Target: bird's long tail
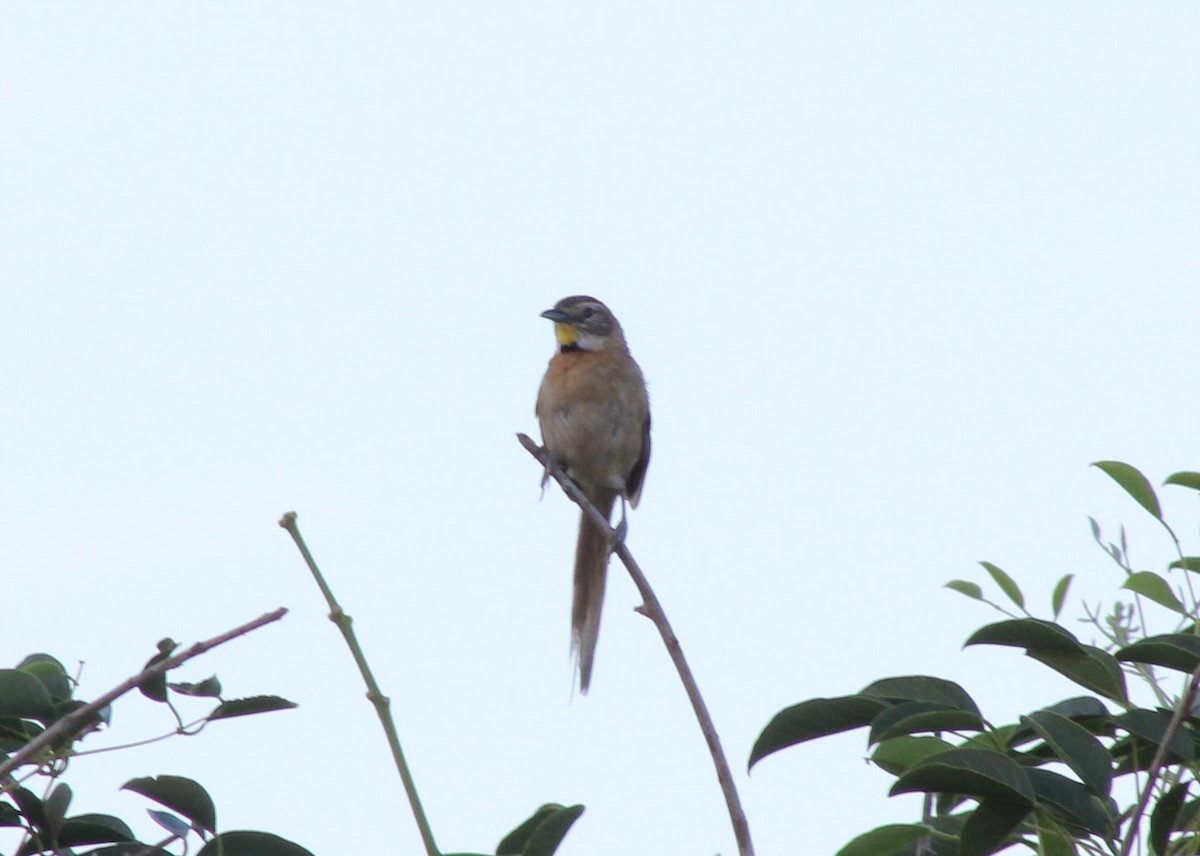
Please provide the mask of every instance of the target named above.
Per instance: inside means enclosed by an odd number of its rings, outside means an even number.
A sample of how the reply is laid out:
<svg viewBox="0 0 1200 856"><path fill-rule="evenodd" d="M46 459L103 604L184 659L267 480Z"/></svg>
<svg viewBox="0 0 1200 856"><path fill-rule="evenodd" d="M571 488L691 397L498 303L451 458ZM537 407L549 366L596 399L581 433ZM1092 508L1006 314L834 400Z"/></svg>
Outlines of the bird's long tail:
<svg viewBox="0 0 1200 856"><path fill-rule="evenodd" d="M581 514L575 564L572 612L572 650L577 660L581 693L586 694L589 688L605 590L610 548L607 532L594 525L585 514ZM588 497L600 513L608 518L615 502L616 491L604 491Z"/></svg>

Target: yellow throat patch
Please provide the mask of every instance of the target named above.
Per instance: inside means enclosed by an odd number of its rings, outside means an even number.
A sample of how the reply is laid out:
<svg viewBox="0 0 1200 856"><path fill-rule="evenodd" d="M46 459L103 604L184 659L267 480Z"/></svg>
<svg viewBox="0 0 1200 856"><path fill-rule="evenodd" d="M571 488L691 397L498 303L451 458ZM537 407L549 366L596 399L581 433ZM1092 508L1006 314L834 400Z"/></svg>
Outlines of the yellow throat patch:
<svg viewBox="0 0 1200 856"><path fill-rule="evenodd" d="M556 340L560 346L568 346L576 343L577 339L577 334L575 329L572 325L560 322L556 322L554 326L555 330Z"/></svg>

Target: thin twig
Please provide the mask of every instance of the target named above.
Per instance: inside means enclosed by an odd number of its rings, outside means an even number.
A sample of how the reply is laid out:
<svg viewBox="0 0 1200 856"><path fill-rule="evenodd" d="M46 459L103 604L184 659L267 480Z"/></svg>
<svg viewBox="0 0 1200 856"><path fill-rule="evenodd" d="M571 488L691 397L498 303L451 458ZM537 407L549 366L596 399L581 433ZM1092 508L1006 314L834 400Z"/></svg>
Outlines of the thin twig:
<svg viewBox="0 0 1200 856"><path fill-rule="evenodd" d="M381 692L352 628L352 619L340 606L314 560L298 529L296 512L286 512L278 523L290 534L308 566L330 609L329 617L342 633L368 689L367 698L374 706L385 733L428 856L440 856L430 825L422 807L414 781L401 748L397 730L390 714L390 699Z"/></svg>
<svg viewBox="0 0 1200 856"><path fill-rule="evenodd" d="M186 724L181 728L152 737L126 743L100 747L93 749L74 752L72 757L76 758L99 754L136 748L167 740L179 736L194 736L199 735L210 719L206 716ZM197 726L201 726L194 731L187 730Z"/></svg>
<svg viewBox="0 0 1200 856"><path fill-rule="evenodd" d="M1119 856L1129 856L1136 838L1141 819L1147 807L1153 791L1156 778L1165 763L1170 744L1179 732L1184 718L1193 707L1200 684L1200 665L1197 666L1189 676L1187 689L1177 703L1148 769L1146 782L1134 811L1130 818L1127 833Z"/></svg>
<svg viewBox="0 0 1200 856"><path fill-rule="evenodd" d="M125 693L203 653L222 644L282 618L288 611L284 608L280 608L210 639L196 643L183 652L149 666L84 706L61 718L7 759L0 763L0 779L23 765L31 762L36 755L49 746L69 741L78 734L91 727L98 721L99 712Z"/></svg>
<svg viewBox="0 0 1200 856"><path fill-rule="evenodd" d="M713 722L694 677L686 661L678 639L646 577L623 541L617 541L613 550L627 569L643 599L643 603L639 611L653 622L661 635L686 691L712 756L721 788L724 795L737 843L740 856L754 856L748 822L741 806L736 787ZM557 480L568 497L579 506L592 522L608 533L611 541L616 538L609 521L596 509L575 484L554 462L546 451L525 434L518 432L517 437L522 446Z"/></svg>

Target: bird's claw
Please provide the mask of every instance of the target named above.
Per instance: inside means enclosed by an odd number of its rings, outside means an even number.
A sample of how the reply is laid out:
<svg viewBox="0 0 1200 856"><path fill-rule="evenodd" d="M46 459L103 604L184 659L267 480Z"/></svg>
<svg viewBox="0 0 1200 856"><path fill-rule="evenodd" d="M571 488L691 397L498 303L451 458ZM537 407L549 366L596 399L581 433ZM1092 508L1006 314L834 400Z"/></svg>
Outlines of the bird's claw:
<svg viewBox="0 0 1200 856"><path fill-rule="evenodd" d="M627 510L625 497L621 495L621 517L619 522L614 529L611 538L610 551L623 544L625 540L628 530L627 517Z"/></svg>
<svg viewBox="0 0 1200 856"><path fill-rule="evenodd" d="M553 474L557 471L558 467L557 461L545 446L540 447L545 455L545 460L543 474L540 483L541 495L539 499L544 498L547 485Z"/></svg>
<svg viewBox="0 0 1200 856"><path fill-rule="evenodd" d="M624 543L628 528L627 520L623 514L621 519L613 531L611 539L614 550L618 546Z"/></svg>

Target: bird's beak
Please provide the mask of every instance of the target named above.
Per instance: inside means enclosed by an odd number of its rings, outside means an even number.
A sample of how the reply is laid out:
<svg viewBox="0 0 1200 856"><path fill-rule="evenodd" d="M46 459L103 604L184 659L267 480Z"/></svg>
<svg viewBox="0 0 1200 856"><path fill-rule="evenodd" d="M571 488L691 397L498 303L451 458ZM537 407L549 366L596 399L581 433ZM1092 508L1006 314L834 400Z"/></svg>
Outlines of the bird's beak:
<svg viewBox="0 0 1200 856"><path fill-rule="evenodd" d="M569 316L564 312L556 308L552 308L541 313L541 317L545 318L554 322L556 340L560 346L571 346L576 344L578 337L578 333L574 326L569 320Z"/></svg>

